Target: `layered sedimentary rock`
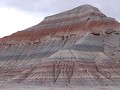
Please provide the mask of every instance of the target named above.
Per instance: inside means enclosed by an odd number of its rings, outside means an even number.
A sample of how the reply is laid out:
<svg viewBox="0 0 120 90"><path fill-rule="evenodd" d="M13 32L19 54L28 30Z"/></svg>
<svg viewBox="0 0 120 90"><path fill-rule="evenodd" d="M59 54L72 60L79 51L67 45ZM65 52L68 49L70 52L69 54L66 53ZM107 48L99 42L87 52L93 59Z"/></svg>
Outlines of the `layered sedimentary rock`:
<svg viewBox="0 0 120 90"><path fill-rule="evenodd" d="M102 13L99 9L90 5L83 5L68 11L56 14L56 15L46 17L44 20L37 25L29 28L25 30L17 32L9 36L0 39L0 80L6 82L25 83L43 85L68 85L81 86L86 85L84 86L113 85L120 85L120 23L113 18L108 17Z"/></svg>

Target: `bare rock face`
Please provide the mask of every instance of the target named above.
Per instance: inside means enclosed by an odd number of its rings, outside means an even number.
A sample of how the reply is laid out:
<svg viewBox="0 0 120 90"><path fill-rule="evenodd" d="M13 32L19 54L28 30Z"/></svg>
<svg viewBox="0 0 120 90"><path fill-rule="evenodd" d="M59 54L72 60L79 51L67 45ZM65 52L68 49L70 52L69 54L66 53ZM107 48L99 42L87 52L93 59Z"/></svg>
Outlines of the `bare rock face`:
<svg viewBox="0 0 120 90"><path fill-rule="evenodd" d="M0 39L0 80L6 82L25 83L43 85L49 86L50 85L60 85L89 86L93 86L120 85L120 28L120 24L115 19L108 17L102 13L99 9L90 5L83 5L74 9L64 12L51 16L46 17L44 20L37 25L29 28L25 30L17 32L9 36Z"/></svg>

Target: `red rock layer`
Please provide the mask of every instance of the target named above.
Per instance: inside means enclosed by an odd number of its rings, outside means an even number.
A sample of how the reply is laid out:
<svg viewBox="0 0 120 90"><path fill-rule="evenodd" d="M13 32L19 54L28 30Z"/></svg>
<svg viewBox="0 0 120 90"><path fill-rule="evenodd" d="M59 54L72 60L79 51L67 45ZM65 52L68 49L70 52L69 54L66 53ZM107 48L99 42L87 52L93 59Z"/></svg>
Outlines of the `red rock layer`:
<svg viewBox="0 0 120 90"><path fill-rule="evenodd" d="M118 64L112 64L100 65L96 65L93 63L88 62L72 61L52 61L48 62L44 62L40 64L29 67L22 67L8 68L8 67L0 69L0 74L1 72L0 79L1 80L8 80L13 82L22 83L28 83L42 85L55 85L53 84L60 85L73 85L78 86L76 85L83 86L96 86L100 85L104 86L109 85L119 85L120 73L120 65Z"/></svg>

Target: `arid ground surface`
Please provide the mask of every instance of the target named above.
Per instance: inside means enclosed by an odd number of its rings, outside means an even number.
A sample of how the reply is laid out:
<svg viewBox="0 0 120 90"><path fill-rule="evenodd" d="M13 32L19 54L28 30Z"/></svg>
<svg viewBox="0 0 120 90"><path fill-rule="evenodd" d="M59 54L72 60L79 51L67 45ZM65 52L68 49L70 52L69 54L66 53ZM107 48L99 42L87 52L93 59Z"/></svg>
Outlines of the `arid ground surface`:
<svg viewBox="0 0 120 90"><path fill-rule="evenodd" d="M43 86L33 85L24 85L12 83L13 84L4 83L0 83L0 90L120 90L120 87L118 86L100 86L90 87L80 86L82 87L76 86L78 87L70 86L63 87L57 86L59 87L55 86L47 87Z"/></svg>

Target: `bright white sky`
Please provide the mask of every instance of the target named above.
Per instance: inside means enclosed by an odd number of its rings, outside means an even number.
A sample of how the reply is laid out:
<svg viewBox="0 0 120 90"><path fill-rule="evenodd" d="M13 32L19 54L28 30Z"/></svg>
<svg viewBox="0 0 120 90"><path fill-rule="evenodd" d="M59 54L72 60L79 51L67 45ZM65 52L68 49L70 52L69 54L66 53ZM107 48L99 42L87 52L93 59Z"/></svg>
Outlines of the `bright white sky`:
<svg viewBox="0 0 120 90"><path fill-rule="evenodd" d="M37 24L43 19L41 18L39 18L29 14L29 15L26 13L21 11L15 10L17 9L7 8L0 8L0 37L2 37L8 35L9 35L16 32L17 31L22 30Z"/></svg>

